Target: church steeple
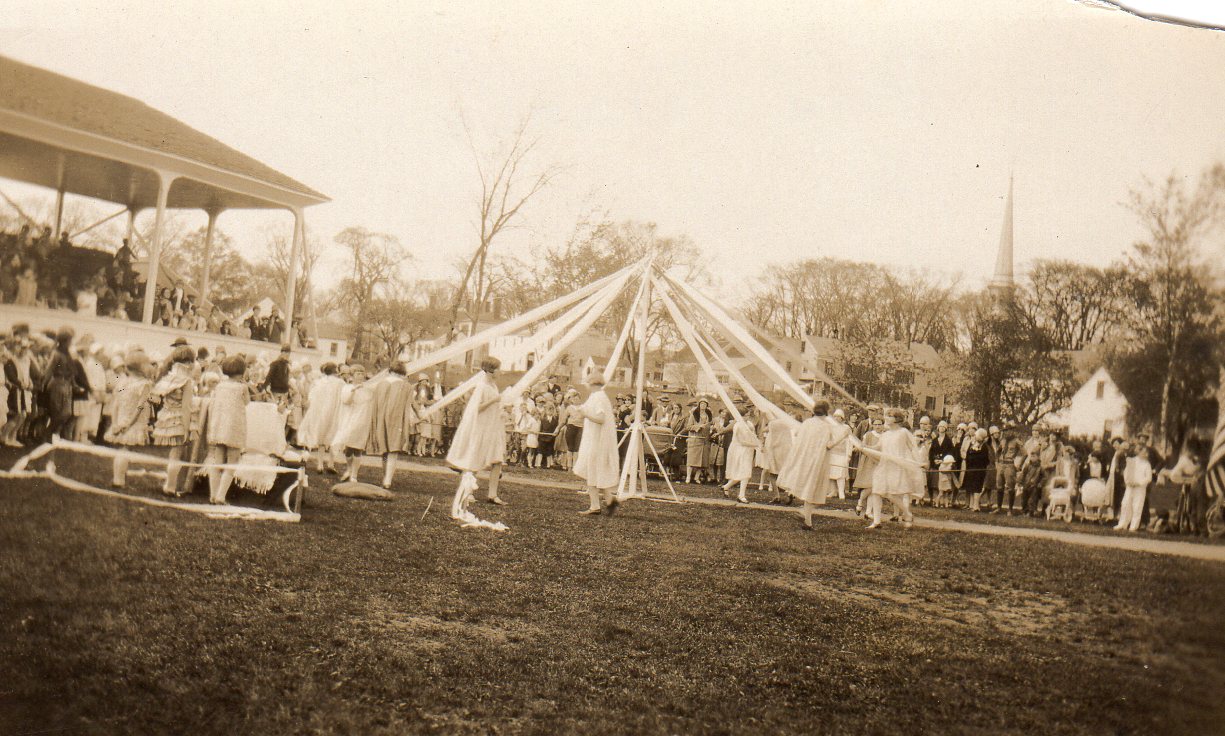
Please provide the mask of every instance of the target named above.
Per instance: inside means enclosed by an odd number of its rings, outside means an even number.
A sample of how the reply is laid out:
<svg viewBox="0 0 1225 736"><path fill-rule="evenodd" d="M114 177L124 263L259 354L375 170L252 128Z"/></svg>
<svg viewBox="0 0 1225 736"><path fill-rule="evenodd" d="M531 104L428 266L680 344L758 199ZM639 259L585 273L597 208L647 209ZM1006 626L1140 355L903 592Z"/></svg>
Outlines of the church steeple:
<svg viewBox="0 0 1225 736"><path fill-rule="evenodd" d="M989 289L995 294L1002 297L1010 297L1015 287L1014 274L1013 245L1013 182L1011 174L1010 179L994 275L989 283Z"/></svg>

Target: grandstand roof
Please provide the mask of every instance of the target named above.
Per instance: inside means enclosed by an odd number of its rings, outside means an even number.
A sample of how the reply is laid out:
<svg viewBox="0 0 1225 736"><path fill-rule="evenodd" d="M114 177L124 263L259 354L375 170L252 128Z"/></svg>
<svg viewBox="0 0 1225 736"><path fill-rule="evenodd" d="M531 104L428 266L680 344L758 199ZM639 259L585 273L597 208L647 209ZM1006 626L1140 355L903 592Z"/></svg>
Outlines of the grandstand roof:
<svg viewBox="0 0 1225 736"><path fill-rule="evenodd" d="M158 170L182 177L171 187L168 205L173 208L246 208L301 207L329 201L325 195L181 122L133 98L0 56L0 176L57 189L61 159L63 163L65 191L143 208L156 206Z"/></svg>

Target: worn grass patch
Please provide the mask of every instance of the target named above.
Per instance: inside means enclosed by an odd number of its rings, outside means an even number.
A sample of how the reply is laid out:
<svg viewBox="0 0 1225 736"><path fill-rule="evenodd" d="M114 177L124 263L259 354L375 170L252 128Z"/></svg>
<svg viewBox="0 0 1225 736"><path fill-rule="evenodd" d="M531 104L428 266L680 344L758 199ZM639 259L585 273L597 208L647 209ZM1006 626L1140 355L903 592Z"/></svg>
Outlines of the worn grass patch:
<svg viewBox="0 0 1225 736"><path fill-rule="evenodd" d="M507 485L508 508L481 505L479 515L510 524L509 533L461 529L445 518L454 477L402 473L390 504L333 497L318 477L301 525L216 520L64 491L44 482L3 483L0 522L0 733L647 733L1221 733L1225 671L1225 565L1029 540L914 529L865 534L858 523L819 518L817 533L800 531L797 519L780 513L634 502L613 518L576 516L586 502L573 493ZM63 472L105 483L102 464L61 460Z"/></svg>

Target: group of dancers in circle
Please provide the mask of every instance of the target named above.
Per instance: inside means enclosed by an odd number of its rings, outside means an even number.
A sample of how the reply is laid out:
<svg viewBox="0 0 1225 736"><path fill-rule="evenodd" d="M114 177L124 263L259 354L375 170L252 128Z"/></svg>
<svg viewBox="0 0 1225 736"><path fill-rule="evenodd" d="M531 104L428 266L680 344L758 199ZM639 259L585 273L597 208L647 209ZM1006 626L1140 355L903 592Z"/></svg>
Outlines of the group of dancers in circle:
<svg viewBox="0 0 1225 736"><path fill-rule="evenodd" d="M905 529L912 527L911 498L922 496L924 488L923 450L906 424L905 413L896 408L883 412L883 425L869 446L853 436L851 427L830 415L830 402L817 399L808 418L800 421L780 410L768 425L765 447L757 434L753 407L738 407L727 453L725 494L739 485L739 499L743 502L759 448L765 450L766 472L773 476L776 486L802 502L803 528L812 530L815 507L824 504L831 489L831 465L841 449L851 445L866 458L857 477L862 481L871 478L860 501L873 530L884 522L884 504L888 500ZM487 357L483 362L447 455L447 463L462 474L452 505L453 517L471 523L481 523L468 510L479 486L475 473L489 470L488 501L505 505L498 492L502 466L506 459L506 431L501 408L502 395L493 379L501 366L497 358ZM588 381L591 392L580 406L583 427L572 472L583 480L590 504L581 515L614 514L620 503L617 491L621 475L616 415L601 371L594 371Z"/></svg>

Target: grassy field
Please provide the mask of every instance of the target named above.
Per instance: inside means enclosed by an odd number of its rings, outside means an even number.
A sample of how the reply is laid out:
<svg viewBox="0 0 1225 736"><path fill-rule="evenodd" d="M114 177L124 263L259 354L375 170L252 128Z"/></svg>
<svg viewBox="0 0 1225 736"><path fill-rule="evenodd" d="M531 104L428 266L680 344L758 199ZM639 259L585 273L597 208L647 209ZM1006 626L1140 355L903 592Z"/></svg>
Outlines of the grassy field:
<svg viewBox="0 0 1225 736"><path fill-rule="evenodd" d="M614 517L578 517L586 502L573 493L506 485L509 507L480 506L479 515L509 523L509 533L461 529L445 518L454 479L431 474L401 474L391 504L333 498L319 478L301 525L223 521L75 493L41 482L1 481L0 532L0 733L733 733L1222 733L1225 728L1225 565L1042 542L894 527L870 536L855 523L819 518L817 532L801 532L798 520L777 513L635 502ZM60 462L64 472L102 482L98 461Z"/></svg>

